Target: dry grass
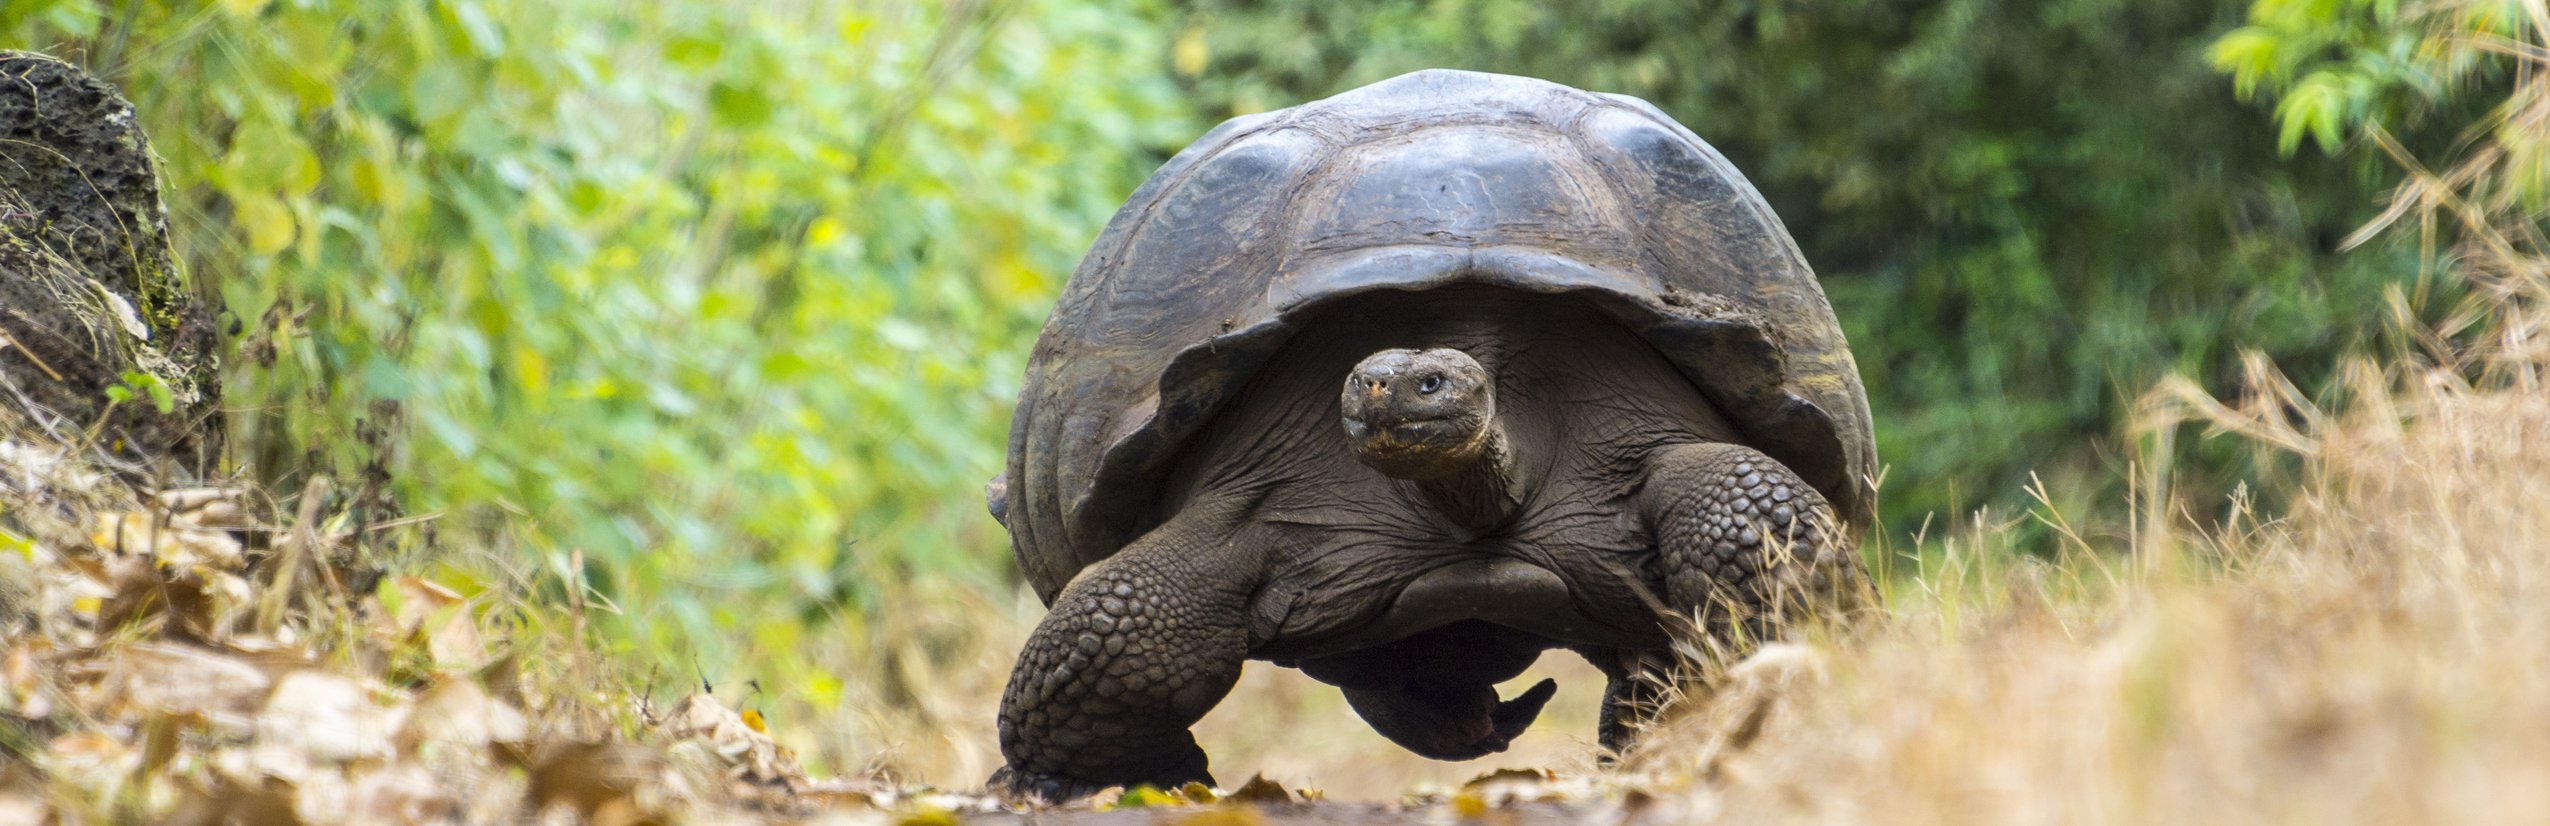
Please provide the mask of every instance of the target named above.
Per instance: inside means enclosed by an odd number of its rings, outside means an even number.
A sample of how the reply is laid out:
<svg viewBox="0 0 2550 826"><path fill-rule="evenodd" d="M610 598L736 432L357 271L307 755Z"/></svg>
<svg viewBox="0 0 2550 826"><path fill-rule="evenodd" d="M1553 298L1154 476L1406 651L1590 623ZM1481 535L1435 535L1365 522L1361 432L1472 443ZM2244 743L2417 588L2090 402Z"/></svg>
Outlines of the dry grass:
<svg viewBox="0 0 2550 826"><path fill-rule="evenodd" d="M2141 557L2083 556L1941 581L1897 595L1891 617L1846 643L1809 654L1703 699L1635 762L1667 783L1686 785L1695 814L1833 822L2497 822L2516 812L2550 813L2550 691L2550 509L2537 504L2550 477L2550 400L2527 388L2479 390L2406 371L2400 395L2290 433L2312 449L2308 486L2287 517L2223 533L2177 535L2152 541ZM1989 555L2000 538L1988 532L1965 536L1951 564ZM2115 585L2077 590L2066 582L2087 574Z"/></svg>
<svg viewBox="0 0 2550 826"><path fill-rule="evenodd" d="M2509 44L2534 63L2491 126L2513 141L2482 140L2462 165L2438 174L2414 167L2387 222L2417 215L2459 239L2454 272L2470 280L2472 299L2433 328L2401 323L2411 347L2387 361L2348 364L2335 406L2311 403L2262 363L2251 368L2246 398L2224 404L2184 381L2165 384L2146 398L2147 433L2163 443L2185 422L2248 441L2299 464L2282 515L2260 521L2238 502L2214 528L2146 503L2127 539L2067 538L2043 562L2012 552L2010 531L1976 526L1949 540L1947 556L1894 595L1889 618L1813 649L1784 649L1769 663L1740 665L1632 761L1647 778L1685 790L1671 799L1691 819L1925 823L2178 822L2422 823L2540 821L2550 810L2550 422L2550 265L2536 209L2542 128L2550 128L2538 25L2533 45Z"/></svg>

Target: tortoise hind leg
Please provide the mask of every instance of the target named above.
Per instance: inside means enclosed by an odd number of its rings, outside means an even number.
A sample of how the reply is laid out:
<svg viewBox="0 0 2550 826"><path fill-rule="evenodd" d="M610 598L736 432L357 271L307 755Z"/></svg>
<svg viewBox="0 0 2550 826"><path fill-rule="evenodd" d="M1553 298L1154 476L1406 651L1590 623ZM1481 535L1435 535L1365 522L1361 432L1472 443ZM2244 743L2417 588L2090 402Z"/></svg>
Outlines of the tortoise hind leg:
<svg viewBox="0 0 2550 826"><path fill-rule="evenodd" d="M1429 629L1400 640L1352 652L1300 661L1297 666L1308 676L1339 687L1353 709L1381 735L1416 754L1436 760L1469 760L1505 750L1534 720L1555 691L1556 681L1545 679L1511 699L1500 701L1494 686L1524 673L1539 657L1545 643L1510 630L1472 619Z"/></svg>
<svg viewBox="0 0 2550 826"><path fill-rule="evenodd" d="M1076 577L1056 599L1023 648L1003 696L998 728L1005 765L989 781L995 791L1062 802L1113 785L1149 784L1168 789L1191 781L1212 784L1206 756L1187 729L1224 697L1239 677L1247 646L1246 605L1265 555L1230 515L1193 508Z"/></svg>
<svg viewBox="0 0 2550 826"><path fill-rule="evenodd" d="M1340 688L1350 705L1377 732L1410 751L1426 758L1449 761L1469 760L1504 751L1533 721L1556 690L1556 680L1544 679L1517 696L1500 702L1492 684L1477 683L1446 687L1409 683L1390 688Z"/></svg>
<svg viewBox="0 0 2550 826"><path fill-rule="evenodd" d="M1606 675L1607 683L1598 718L1597 741L1602 750L1600 761L1607 766L1626 753L1662 705L1668 671L1655 662L1661 658L1643 652L1607 648L1577 647L1576 651Z"/></svg>

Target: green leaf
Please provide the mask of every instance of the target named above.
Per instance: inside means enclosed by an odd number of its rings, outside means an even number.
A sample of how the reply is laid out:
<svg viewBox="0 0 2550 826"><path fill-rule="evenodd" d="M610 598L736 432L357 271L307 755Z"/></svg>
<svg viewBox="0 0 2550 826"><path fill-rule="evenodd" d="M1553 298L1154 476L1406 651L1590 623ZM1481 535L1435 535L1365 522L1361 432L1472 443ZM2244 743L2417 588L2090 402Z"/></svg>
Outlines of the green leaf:
<svg viewBox="0 0 2550 826"><path fill-rule="evenodd" d="M2208 50L2209 61L2215 68L2233 73L2237 94L2244 100L2252 97L2261 81L2279 75L2281 68L2277 61L2280 36L2255 25L2234 30L2216 41Z"/></svg>
<svg viewBox="0 0 2550 826"><path fill-rule="evenodd" d="M2339 151L2346 108L2343 80L2328 71L2317 71L2305 76L2288 92L2275 113L2280 125L2278 150L2288 156L2295 151L2306 132L2314 138L2323 152L2334 155Z"/></svg>
<svg viewBox="0 0 2550 826"><path fill-rule="evenodd" d="M772 112L772 100L757 86L720 81L712 85L708 93L713 113L720 122L728 126L742 128L757 127L769 120Z"/></svg>
<svg viewBox="0 0 2550 826"><path fill-rule="evenodd" d="M172 392L164 382L152 377L150 381L142 386L149 396L154 407L160 414L169 414L175 410L176 401Z"/></svg>

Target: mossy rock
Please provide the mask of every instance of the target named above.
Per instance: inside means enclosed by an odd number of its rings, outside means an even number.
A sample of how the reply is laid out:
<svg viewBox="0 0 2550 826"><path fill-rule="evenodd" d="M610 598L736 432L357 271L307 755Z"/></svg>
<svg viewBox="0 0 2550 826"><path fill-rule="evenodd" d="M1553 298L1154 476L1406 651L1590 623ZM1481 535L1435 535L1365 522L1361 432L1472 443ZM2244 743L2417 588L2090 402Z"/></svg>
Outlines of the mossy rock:
<svg viewBox="0 0 2550 826"><path fill-rule="evenodd" d="M39 54L0 50L0 403L20 410L61 437L85 439L94 431L98 444L143 463L160 456L197 475L214 468L221 440L215 299L202 298L188 282L172 249L155 158L128 102L114 87L65 62ZM130 400L110 404L112 389L121 385Z"/></svg>

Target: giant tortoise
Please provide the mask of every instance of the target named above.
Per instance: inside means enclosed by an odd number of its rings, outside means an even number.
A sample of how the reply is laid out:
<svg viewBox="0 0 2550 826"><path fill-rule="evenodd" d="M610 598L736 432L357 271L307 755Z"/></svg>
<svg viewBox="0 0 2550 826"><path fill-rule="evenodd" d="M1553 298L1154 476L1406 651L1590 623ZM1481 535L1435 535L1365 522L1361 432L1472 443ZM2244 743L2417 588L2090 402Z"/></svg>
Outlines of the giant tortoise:
<svg viewBox="0 0 2550 826"><path fill-rule="evenodd" d="M1845 604L1867 588L1856 545L1872 514L1874 451L1863 388L1841 331L1810 268L1758 192L1712 148L1646 102L1517 77L1424 70L1298 107L1230 120L1178 154L1130 197L1073 273L1032 352L1001 475L987 490L1025 576L1050 609L1021 652L999 710L1000 790L1061 800L1112 784L1212 782L1190 727L1229 691L1249 658L1291 666L1342 689L1352 708L1388 739L1429 758L1467 759L1502 750L1551 696L1547 680L1501 703L1495 689L1553 647L1580 651L1609 675L1600 741L1618 749L1635 728L1644 668L1669 651L1675 630L1773 632L1790 609Z"/></svg>

